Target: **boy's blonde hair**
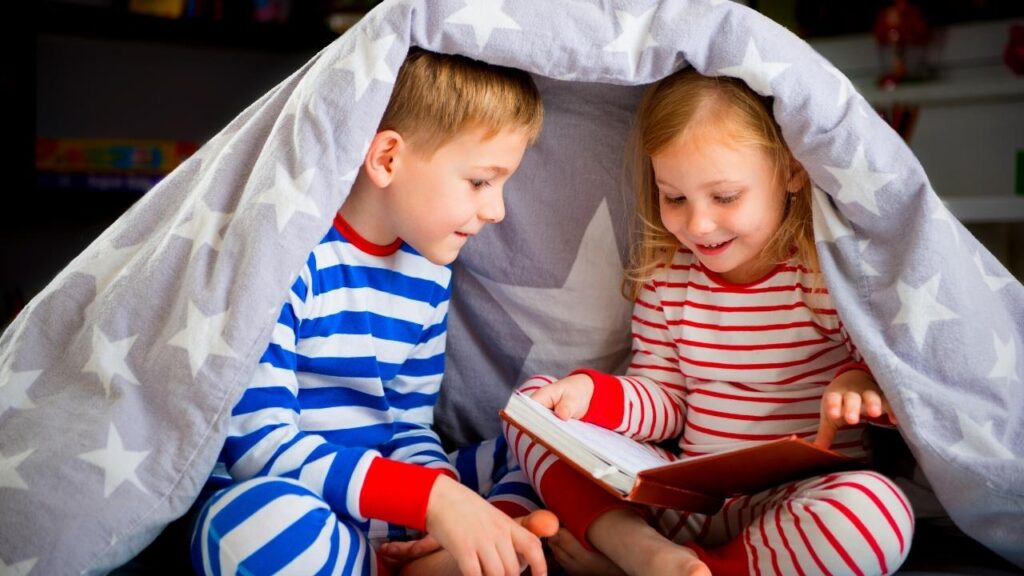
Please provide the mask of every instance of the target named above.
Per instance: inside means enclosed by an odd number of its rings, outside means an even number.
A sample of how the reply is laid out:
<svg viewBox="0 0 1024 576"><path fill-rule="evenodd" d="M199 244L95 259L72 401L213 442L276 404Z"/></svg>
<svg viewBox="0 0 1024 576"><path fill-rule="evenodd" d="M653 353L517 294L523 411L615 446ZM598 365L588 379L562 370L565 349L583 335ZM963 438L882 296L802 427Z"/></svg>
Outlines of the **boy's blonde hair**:
<svg viewBox="0 0 1024 576"><path fill-rule="evenodd" d="M776 181L788 182L796 170L803 171L793 157L771 112L771 100L755 94L741 79L705 76L688 68L663 79L646 90L637 114L633 131L631 169L636 197L638 238L632 246L623 289L625 297L635 300L643 284L652 278L657 268L669 264L681 243L666 229L660 217L659 200L651 159L678 138L714 130L738 145L754 144L764 150L774 162ZM805 175L801 189L787 197L783 222L764 250L763 255L776 263L793 258L810 270L818 270L811 215L811 185Z"/></svg>
<svg viewBox="0 0 1024 576"><path fill-rule="evenodd" d="M481 62L463 56L439 54L412 47L399 72L392 95L378 130L394 130L413 146L417 152L429 157L441 147L466 129L481 127L486 130L488 138L508 128L525 130L531 144L540 133L543 120L543 108L539 91L529 74L521 70Z"/></svg>

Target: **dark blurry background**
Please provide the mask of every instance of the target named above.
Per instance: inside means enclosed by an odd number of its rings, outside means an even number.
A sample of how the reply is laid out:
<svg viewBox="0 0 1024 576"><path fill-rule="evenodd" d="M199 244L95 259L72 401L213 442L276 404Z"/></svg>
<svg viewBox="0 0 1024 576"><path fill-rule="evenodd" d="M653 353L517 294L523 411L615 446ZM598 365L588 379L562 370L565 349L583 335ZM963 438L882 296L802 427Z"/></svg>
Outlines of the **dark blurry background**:
<svg viewBox="0 0 1024 576"><path fill-rule="evenodd" d="M79 252L162 176L257 98L304 63L375 4L374 0L35 0L4 5L14 15L14 5L29 4L29 18L0 17L0 41L8 58L0 73L0 97L5 115L0 157L6 199L0 215L0 329ZM874 89L874 78L885 57L874 36L882 12L901 4L888 0L833 1L829 0L753 0L748 3L822 48L827 57L860 51L866 45L873 56L845 65L833 59L859 85ZM910 2L937 38L946 28L995 21L1000 47L1008 25L1024 16L1024 1L938 0ZM981 236L988 235L1003 260L1020 258L1002 244L1018 242L1020 222L1009 222L988 231L980 223ZM1020 83L1002 79L993 93L1009 98L1012 115L1024 98ZM915 115L906 115L896 101L880 93L880 112L900 116L909 136ZM1006 135L996 146L1019 159L1024 143ZM986 116L1005 115L1003 107L980 112ZM927 143L919 154L929 171ZM966 119L964 126L984 125L984 121ZM925 83L929 78L907 78L909 82ZM908 26L908 17L896 26ZM1013 196L1009 188L998 193Z"/></svg>

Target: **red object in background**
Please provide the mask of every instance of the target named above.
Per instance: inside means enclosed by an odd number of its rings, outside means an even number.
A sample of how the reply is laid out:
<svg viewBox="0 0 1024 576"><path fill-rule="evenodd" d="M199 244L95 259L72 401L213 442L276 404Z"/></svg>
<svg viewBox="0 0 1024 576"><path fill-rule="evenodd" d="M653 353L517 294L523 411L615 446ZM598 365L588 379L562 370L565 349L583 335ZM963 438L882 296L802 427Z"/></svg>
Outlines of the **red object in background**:
<svg viewBox="0 0 1024 576"><path fill-rule="evenodd" d="M1024 25L1018 24L1012 24L1009 30L1009 37L1003 53L1003 58L1008 67L1017 75L1024 75Z"/></svg>
<svg viewBox="0 0 1024 576"><path fill-rule="evenodd" d="M881 86L890 88L907 79L926 77L929 72L926 59L928 45L931 40L931 29L920 10L907 0L894 0L893 4L882 9L879 13L873 30L876 41L879 45L882 64L882 73L878 81Z"/></svg>

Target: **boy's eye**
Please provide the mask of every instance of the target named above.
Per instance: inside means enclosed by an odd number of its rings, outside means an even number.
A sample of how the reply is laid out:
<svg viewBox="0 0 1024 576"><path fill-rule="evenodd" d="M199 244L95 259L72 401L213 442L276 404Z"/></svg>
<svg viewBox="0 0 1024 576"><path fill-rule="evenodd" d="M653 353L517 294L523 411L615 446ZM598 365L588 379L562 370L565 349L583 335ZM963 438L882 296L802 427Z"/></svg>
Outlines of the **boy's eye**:
<svg viewBox="0 0 1024 576"><path fill-rule="evenodd" d="M470 179L469 181L471 185L474 189L479 189L488 186L490 186L490 182L486 180L476 179Z"/></svg>

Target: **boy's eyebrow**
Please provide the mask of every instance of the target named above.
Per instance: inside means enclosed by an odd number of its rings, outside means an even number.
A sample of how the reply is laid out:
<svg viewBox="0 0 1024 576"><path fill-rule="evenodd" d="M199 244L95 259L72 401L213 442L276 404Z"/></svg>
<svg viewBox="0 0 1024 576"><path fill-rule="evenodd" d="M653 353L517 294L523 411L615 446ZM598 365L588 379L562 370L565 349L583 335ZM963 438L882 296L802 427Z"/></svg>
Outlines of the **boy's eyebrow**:
<svg viewBox="0 0 1024 576"><path fill-rule="evenodd" d="M499 176L508 174L510 172L508 168L500 166L480 166L475 169L491 172L495 176Z"/></svg>

